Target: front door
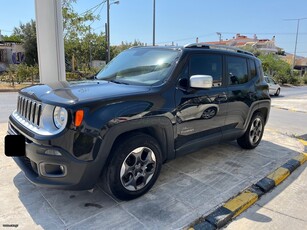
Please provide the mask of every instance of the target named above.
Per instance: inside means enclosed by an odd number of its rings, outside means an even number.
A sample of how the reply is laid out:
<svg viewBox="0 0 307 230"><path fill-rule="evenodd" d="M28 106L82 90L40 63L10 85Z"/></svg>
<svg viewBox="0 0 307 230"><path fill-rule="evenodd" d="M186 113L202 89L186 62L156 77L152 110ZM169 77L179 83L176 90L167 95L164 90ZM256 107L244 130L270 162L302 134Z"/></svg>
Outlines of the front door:
<svg viewBox="0 0 307 230"><path fill-rule="evenodd" d="M225 120L227 115L227 88L223 80L223 56L218 54L192 54L189 58L178 79L178 88L176 91L176 103L177 137L175 141L175 145L177 152L185 152L186 149L190 150L189 152L197 149L208 142L217 142L220 140L222 133L222 128L225 124ZM213 85L211 89L207 89L193 88L189 87L189 78L194 75L209 75L213 77Z"/></svg>

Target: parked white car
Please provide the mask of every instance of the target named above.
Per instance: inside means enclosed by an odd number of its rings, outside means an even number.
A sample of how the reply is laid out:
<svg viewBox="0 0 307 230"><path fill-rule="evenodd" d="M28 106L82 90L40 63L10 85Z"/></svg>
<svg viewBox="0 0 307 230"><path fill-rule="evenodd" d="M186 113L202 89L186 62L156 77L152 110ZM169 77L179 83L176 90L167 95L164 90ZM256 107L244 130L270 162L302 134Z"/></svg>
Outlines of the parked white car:
<svg viewBox="0 0 307 230"><path fill-rule="evenodd" d="M281 89L280 85L274 81L275 80L270 77L266 76L264 76L266 82L268 83L269 87L269 91L270 95L272 95L279 96Z"/></svg>

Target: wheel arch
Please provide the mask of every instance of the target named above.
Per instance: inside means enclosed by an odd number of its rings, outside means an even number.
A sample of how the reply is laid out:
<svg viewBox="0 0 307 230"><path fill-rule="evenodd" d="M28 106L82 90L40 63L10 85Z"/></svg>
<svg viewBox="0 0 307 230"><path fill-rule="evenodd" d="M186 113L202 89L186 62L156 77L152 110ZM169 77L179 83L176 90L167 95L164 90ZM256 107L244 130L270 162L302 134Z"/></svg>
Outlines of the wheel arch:
<svg viewBox="0 0 307 230"><path fill-rule="evenodd" d="M269 118L270 109L271 105L271 101L269 100L262 100L264 101L259 101L253 104L248 115L248 119L246 119L246 121L244 125L244 130L245 132L249 124L251 119L255 113L260 112L263 114L265 123L266 124Z"/></svg>
<svg viewBox="0 0 307 230"><path fill-rule="evenodd" d="M175 158L173 126L171 122L168 118L162 117L156 117L154 118L144 118L136 120L131 121L127 121L116 125L110 128L104 138L104 143L102 149L100 150L104 152L99 154L105 154L106 159L102 167L102 172L105 167L103 166L107 165L112 157L112 151L115 146L120 143L122 139L130 135L137 133L143 133L151 136L156 139L159 144L161 149L162 157L163 162L167 161L171 159Z"/></svg>

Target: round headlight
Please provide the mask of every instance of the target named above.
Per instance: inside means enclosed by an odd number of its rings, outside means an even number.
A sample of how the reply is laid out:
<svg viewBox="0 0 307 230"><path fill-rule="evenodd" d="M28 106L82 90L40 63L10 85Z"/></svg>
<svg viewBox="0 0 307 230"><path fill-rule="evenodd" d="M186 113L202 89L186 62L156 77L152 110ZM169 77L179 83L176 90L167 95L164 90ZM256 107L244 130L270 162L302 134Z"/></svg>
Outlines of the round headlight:
<svg viewBox="0 0 307 230"><path fill-rule="evenodd" d="M67 110L61 107L55 107L53 115L53 118L55 126L59 129L65 126L67 122L68 115Z"/></svg>

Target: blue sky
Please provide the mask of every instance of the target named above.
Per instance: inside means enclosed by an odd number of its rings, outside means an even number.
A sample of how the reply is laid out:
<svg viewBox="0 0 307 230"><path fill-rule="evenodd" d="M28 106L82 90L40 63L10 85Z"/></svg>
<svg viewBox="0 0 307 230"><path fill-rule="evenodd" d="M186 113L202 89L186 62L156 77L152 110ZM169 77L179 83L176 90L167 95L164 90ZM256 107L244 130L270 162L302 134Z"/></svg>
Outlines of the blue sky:
<svg viewBox="0 0 307 230"><path fill-rule="evenodd" d="M288 52L293 52L294 48L296 28L297 24L296 21L286 21L283 19L300 18L307 18L307 0L260 0L256 1L246 0L221 0L217 1L195 0L156 0L156 43L161 45L166 43L170 44L173 40L175 44L183 45L195 41L195 37L199 37L199 41L214 41L218 40L217 32L222 32L222 39L230 39L238 33L252 37L255 32L259 38L272 38L275 34L277 45L283 48ZM152 43L152 10L153 0L120 0L120 5L111 5L111 19L110 23L111 29L111 44L118 44L122 41L132 42L135 39L150 44ZM24 23L35 17L34 0L19 0L15 1L5 0L0 0L1 9L0 18L0 27L2 34L9 35L15 26L18 26L20 22ZM307 56L307 20L303 20L300 24L299 37L297 50L297 54L303 56ZM102 2L102 0L78 0L75 7L78 12L82 12ZM104 31L104 24L106 20L106 5L99 9L95 12L101 14L101 20L94 23L92 26L95 32Z"/></svg>

